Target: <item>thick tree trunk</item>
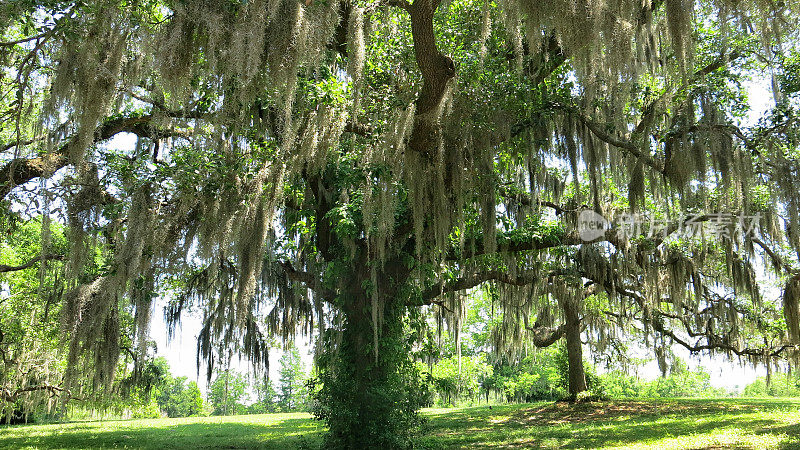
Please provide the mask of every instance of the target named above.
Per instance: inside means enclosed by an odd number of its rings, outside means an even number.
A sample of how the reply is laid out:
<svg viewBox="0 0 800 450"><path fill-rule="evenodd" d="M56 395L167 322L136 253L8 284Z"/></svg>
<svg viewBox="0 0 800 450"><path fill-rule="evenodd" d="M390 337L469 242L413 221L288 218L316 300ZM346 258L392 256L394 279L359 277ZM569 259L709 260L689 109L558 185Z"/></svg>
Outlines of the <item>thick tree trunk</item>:
<svg viewBox="0 0 800 450"><path fill-rule="evenodd" d="M446 92L449 81L454 78L456 72L453 60L440 52L437 48L433 24L433 18L440 0L415 0L408 8L411 18L412 33L416 60L423 77L423 85L416 103L416 109L414 125L408 144L411 149L430 159L434 158L441 132L440 115L440 108Z"/></svg>
<svg viewBox="0 0 800 450"><path fill-rule="evenodd" d="M569 395L572 399L576 398L579 393L587 390L585 374L583 363L580 323L577 306L570 301L565 301L563 307L566 321L565 328L565 334L567 347L569 371Z"/></svg>
<svg viewBox="0 0 800 450"><path fill-rule="evenodd" d="M390 286L397 280L392 274L382 273L378 278L384 285L377 288L381 294L375 301L380 302L378 318L378 338L375 342L373 313L373 298L363 286L369 285L365 272L356 270L347 290L339 297L344 315L344 323L340 336L331 336L326 345L330 349L320 364L322 389L317 397L318 405L314 413L330 426L325 448L401 448L409 446L411 432L419 420L417 410L423 406L424 398L419 389L419 379L409 359L411 349L407 341L404 328L405 303Z"/></svg>

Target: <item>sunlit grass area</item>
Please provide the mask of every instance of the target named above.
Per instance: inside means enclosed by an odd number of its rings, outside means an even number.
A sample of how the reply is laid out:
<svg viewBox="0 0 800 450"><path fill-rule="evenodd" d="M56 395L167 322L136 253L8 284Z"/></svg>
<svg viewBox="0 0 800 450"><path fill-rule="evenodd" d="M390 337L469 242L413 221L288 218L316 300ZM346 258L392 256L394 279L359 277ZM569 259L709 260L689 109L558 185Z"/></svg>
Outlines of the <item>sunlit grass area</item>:
<svg viewBox="0 0 800 450"><path fill-rule="evenodd" d="M618 448L687 449L710 448L800 448L800 400L671 400L617 401L571 405L564 403L550 403L485 407L444 410L428 410L429 428L421 443L427 448Z"/></svg>
<svg viewBox="0 0 800 450"><path fill-rule="evenodd" d="M542 403L519 405L500 405L445 409L428 409L423 412L430 419L418 443L421 448L594 448L711 449L720 448L785 449L800 448L800 400L766 399L682 400L613 401L572 405L565 403ZM8 448L318 448L325 428L306 414L270 414L262 415L174 419L160 419L15 426L0 428L0 447Z"/></svg>
<svg viewBox="0 0 800 450"><path fill-rule="evenodd" d="M0 428L0 447L5 448L150 448L171 449L246 448L272 448L277 449L319 447L324 429L322 424L312 419L310 415L301 413L181 418L177 419L157 419L79 422L63 424L27 425Z"/></svg>

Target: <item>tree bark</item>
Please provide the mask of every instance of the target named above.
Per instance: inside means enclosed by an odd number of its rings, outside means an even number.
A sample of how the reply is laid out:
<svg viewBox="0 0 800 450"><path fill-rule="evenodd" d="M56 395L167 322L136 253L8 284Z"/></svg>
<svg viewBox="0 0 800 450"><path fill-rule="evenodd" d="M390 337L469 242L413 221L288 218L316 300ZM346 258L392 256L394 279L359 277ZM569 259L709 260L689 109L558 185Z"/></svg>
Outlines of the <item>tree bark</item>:
<svg viewBox="0 0 800 450"><path fill-rule="evenodd" d="M528 329L531 333L532 343L539 348L546 348L553 344L559 339L564 336L565 330L564 324L557 327L548 327L540 326L528 327Z"/></svg>
<svg viewBox="0 0 800 450"><path fill-rule="evenodd" d="M570 398L575 399L579 393L587 390L585 374L583 363L580 323L577 305L568 300L563 303L563 308L565 316L565 334L567 347L569 371L569 394Z"/></svg>
<svg viewBox="0 0 800 450"><path fill-rule="evenodd" d="M414 126L408 144L411 149L431 160L435 154L441 134L440 113L440 106L445 95L448 82L454 77L456 72L453 60L439 51L436 44L433 22L434 14L439 2L435 0L416 0L408 8L411 18L412 32L415 56L418 66L423 77L423 85L416 103Z"/></svg>

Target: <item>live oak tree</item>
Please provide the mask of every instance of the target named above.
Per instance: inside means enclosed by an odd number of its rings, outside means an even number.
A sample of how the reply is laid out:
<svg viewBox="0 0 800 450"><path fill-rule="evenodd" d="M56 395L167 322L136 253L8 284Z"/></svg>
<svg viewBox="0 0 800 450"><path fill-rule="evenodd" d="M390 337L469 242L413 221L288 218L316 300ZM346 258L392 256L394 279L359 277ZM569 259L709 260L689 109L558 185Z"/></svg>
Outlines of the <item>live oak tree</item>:
<svg viewBox="0 0 800 450"><path fill-rule="evenodd" d="M64 386L86 391L88 372L99 385L113 383L120 350L120 313L133 314L140 355L144 354L154 296L169 295L167 317L174 325L190 307L204 312L197 353L211 372L235 348L263 368L271 337L290 339L298 332L316 336L319 379L316 414L328 422L330 446L404 446L426 399L408 355L424 325L419 309L430 306L446 323L459 323L463 308L456 293L493 282L505 319L494 335L497 351L512 351L527 342L545 346L565 336L570 356L570 392L584 390L581 338L589 338L594 351L604 351L618 333L640 331L657 350L676 343L694 351L719 351L761 362L797 355L800 292L795 94L796 69L789 57L796 43L797 3L669 0L483 1L388 0L381 2L269 0L153 1L15 2L0 7L2 111L0 193L11 216L38 199L33 212L67 224L69 246L62 273L69 286L62 298L62 333L69 346ZM575 229L582 208L610 217L633 208L661 220L691 211L702 224L721 214L761 215L756 231L719 239L688 239L679 233L682 216L659 235L643 232L625 237L613 229L586 243ZM772 71L776 110L752 128L737 127L744 110L743 73L757 69ZM781 308L764 295L756 274L765 266L786 282ZM104 270L88 272L83 269L99 252Z"/></svg>

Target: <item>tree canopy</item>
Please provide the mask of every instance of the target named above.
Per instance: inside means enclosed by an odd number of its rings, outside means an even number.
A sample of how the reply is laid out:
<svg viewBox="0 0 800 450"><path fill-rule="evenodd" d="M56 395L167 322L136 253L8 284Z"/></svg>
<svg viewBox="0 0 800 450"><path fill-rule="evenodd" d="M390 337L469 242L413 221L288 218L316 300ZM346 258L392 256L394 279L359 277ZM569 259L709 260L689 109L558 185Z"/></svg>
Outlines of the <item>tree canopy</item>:
<svg viewBox="0 0 800 450"><path fill-rule="evenodd" d="M501 318L491 326L491 345L498 354L512 354L526 345L547 346L565 337L570 358L570 392L585 390L581 339L588 339L590 351L612 355L622 337L640 336L661 356L674 344L696 352L720 352L755 363L797 359L800 336L800 200L798 196L797 95L800 91L796 1L668 0L471 0L299 1L295 0L57 1L11 1L0 6L0 191L3 227L36 219L42 224L37 253L2 266L4 273L38 269L41 280L59 279L55 294L45 287L27 298L57 298L65 363L62 382L47 383L77 395L115 386L120 352L129 349L132 360L144 360L154 297L169 298L166 319L174 327L187 309L203 311L197 358L207 364L208 374L235 349L263 368L272 337L314 336L317 343L316 415L328 421L330 446L404 446L426 400L409 356L429 327L426 310L439 326L458 331L464 318L461 292L486 284ZM749 125L747 80L753 73L767 73L775 107ZM12 368L20 356L2 339L4 397L11 401L39 382ZM587 238L584 218L600 216L614 224ZM783 286L781 298L768 288L769 277ZM50 237L63 228L65 246Z"/></svg>

